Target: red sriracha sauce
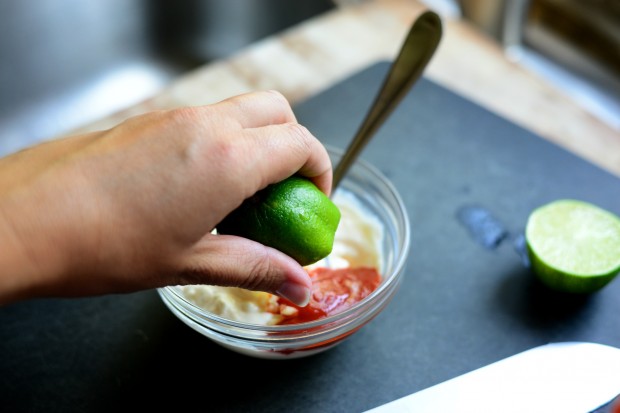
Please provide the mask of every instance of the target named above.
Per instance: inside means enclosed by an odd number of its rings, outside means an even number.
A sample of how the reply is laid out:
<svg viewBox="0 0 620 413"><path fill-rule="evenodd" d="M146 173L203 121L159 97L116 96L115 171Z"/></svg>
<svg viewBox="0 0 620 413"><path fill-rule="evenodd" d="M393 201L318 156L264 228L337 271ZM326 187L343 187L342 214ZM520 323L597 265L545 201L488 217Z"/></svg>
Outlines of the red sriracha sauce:
<svg viewBox="0 0 620 413"><path fill-rule="evenodd" d="M309 270L309 274L312 281L312 290L310 302L306 307L300 307L283 298L278 298L279 312L284 318L279 324L295 324L313 321L322 318L344 311L367 296L378 287L381 281L381 276L375 268L369 267L352 267L337 269L319 267Z"/></svg>

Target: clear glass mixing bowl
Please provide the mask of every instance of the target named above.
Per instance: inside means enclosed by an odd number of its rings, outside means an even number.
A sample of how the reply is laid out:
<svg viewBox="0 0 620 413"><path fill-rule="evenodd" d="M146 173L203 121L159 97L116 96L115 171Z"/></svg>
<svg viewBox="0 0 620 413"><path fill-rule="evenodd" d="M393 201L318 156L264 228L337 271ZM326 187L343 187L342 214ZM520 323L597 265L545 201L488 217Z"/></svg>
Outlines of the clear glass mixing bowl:
<svg viewBox="0 0 620 413"><path fill-rule="evenodd" d="M164 303L181 321L213 341L231 350L251 356L263 358L291 358L308 356L331 348L353 334L370 321L385 308L397 291L401 281L409 251L410 237L410 229L407 211L399 194L389 180L370 164L358 159L341 182L337 191L346 191L362 204L364 209L378 220L384 228L383 238L380 243L382 260L379 271L382 275L382 281L376 290L356 304L342 312L316 321L290 325L279 325L269 326L252 324L226 319L202 309L185 298L179 286L172 286L159 289L158 291ZM337 164L342 154L340 149L328 148L333 164Z"/></svg>

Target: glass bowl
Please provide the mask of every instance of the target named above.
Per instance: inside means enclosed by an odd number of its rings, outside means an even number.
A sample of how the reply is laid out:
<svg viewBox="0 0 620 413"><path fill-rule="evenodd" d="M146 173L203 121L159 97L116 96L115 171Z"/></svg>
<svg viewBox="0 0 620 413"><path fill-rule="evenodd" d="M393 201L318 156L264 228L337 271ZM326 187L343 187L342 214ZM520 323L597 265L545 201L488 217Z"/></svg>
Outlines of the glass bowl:
<svg viewBox="0 0 620 413"><path fill-rule="evenodd" d="M362 160L357 160L343 179L333 196L338 196L338 192L343 191L354 197L367 213L373 215L383 228L383 236L379 243L381 283L374 291L356 304L341 312L315 321L286 325L259 325L230 320L206 311L185 298L180 286L171 286L157 289L166 306L182 321L190 327L222 346L242 354L262 358L292 358L308 356L330 349L360 329L384 309L398 290L409 251L410 231L408 215L402 199L388 179L375 168ZM342 154L341 150L327 147L334 166L337 164Z"/></svg>

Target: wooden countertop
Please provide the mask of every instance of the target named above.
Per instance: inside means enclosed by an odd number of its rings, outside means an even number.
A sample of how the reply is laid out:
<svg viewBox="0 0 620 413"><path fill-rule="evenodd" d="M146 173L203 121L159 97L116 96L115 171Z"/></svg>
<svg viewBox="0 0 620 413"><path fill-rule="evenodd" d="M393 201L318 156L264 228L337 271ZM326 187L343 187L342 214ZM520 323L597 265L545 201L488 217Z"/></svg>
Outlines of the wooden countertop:
<svg viewBox="0 0 620 413"><path fill-rule="evenodd" d="M376 61L394 58L413 20L427 7L415 0L370 0L359 4L345 6L302 23L288 30L250 45L227 59L210 63L177 79L167 88L148 100L86 126L76 132L110 127L130 116L150 110L212 103L240 93L260 89L278 89L294 104L325 89ZM500 115L564 147L620 177L620 132L599 120L577 104L568 96L517 64L508 60L499 46L465 21L444 17L444 36L436 54L425 72L425 76Z"/></svg>

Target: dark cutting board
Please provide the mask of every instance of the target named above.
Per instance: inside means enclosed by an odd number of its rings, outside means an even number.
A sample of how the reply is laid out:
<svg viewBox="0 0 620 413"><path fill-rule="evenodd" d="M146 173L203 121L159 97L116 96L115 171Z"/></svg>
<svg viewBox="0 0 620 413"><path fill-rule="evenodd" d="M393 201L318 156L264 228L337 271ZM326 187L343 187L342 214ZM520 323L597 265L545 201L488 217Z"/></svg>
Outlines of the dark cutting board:
<svg viewBox="0 0 620 413"><path fill-rule="evenodd" d="M598 168L428 80L422 78L361 155L390 178L403 197L411 219L412 245L403 285L390 305L375 320L336 348L310 358L284 361L252 359L221 348L177 320L164 306L155 291L72 300L37 300L0 308L0 404L2 411L121 411L133 407L142 410L171 407L176 411L277 412L361 412L527 349L550 342L567 341L588 341L620 347L620 279L590 297L572 298L550 292L537 283L523 263L517 247L528 213L535 207L557 198L579 198L620 214L620 180ZM297 118L326 144L345 147L354 133L388 68L382 62L296 107ZM478 206L489 212L506 232L497 245L484 247L458 220L459 210Z"/></svg>

